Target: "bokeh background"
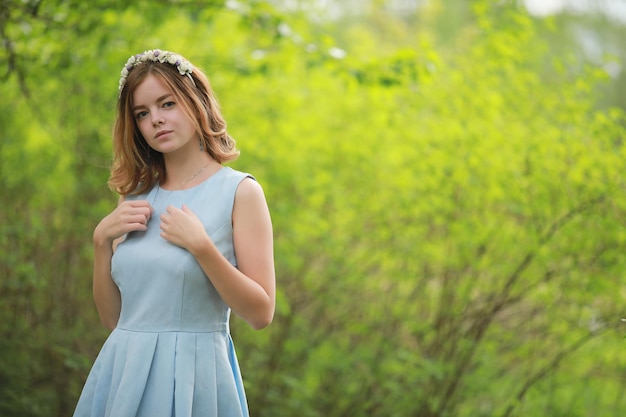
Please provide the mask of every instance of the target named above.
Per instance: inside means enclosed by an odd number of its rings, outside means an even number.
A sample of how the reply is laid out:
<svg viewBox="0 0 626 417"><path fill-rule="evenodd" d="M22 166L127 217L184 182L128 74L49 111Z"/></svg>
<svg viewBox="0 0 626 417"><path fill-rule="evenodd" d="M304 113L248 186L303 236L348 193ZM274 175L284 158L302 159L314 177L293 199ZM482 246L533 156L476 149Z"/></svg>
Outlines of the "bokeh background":
<svg viewBox="0 0 626 417"><path fill-rule="evenodd" d="M129 55L154 47L177 51L207 71L242 155L232 166L255 174L266 191L274 220L278 293L276 318L269 328L256 332L235 316L231 324L253 416L578 417L623 417L626 413L626 318L624 277L626 265L626 136L625 1L351 0L158 0L0 0L0 416L62 417L71 415L87 373L107 333L98 320L91 293L92 230L115 205L117 197L106 187L119 73Z"/></svg>

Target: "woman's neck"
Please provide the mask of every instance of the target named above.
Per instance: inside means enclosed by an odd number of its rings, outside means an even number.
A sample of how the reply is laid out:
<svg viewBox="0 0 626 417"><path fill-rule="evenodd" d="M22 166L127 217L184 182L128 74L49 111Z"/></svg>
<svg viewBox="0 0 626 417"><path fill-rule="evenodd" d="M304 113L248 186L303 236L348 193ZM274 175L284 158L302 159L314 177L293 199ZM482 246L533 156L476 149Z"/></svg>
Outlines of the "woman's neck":
<svg viewBox="0 0 626 417"><path fill-rule="evenodd" d="M221 164L214 160L205 152L198 150L198 152L184 157L179 157L178 155L166 154L164 159L166 174L166 180L159 185L163 188L173 190L188 188L202 182L221 168Z"/></svg>

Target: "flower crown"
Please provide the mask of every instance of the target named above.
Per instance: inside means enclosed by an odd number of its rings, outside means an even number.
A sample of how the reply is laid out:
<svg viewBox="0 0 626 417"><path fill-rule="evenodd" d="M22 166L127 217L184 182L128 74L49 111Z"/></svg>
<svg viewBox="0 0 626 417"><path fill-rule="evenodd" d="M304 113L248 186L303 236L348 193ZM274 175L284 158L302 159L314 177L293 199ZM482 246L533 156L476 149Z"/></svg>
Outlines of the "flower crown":
<svg viewBox="0 0 626 417"><path fill-rule="evenodd" d="M144 51L143 53L131 56L126 63L121 72L121 77L119 83L119 90L120 94L126 82L127 77L131 69L141 64L149 61L153 62L166 63L175 66L180 74L184 76L187 76L193 81L191 74L194 68L192 64L180 55L172 52L156 49Z"/></svg>

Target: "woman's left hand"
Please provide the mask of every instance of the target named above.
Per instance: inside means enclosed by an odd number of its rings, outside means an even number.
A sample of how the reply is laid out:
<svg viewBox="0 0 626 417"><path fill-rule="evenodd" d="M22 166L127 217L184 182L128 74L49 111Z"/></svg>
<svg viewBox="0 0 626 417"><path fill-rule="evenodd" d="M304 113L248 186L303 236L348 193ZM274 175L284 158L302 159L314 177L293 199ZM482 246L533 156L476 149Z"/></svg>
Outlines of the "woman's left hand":
<svg viewBox="0 0 626 417"><path fill-rule="evenodd" d="M168 241L193 253L193 248L206 242L208 236L202 223L195 213L184 204L181 210L173 206L168 206L166 212L161 215L161 232L160 236Z"/></svg>

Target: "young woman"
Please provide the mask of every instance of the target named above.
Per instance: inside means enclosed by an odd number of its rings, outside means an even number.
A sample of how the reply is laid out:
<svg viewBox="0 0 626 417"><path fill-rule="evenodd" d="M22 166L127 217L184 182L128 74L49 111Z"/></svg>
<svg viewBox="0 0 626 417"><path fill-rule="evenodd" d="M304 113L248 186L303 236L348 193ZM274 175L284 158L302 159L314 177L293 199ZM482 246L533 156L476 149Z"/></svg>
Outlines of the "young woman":
<svg viewBox="0 0 626 417"><path fill-rule="evenodd" d="M91 370L74 413L74 417L247 416L248 410L239 368L229 331L230 309L258 330L272 322L275 303L275 279L271 219L262 189L252 176L221 165L238 157L234 140L229 136L216 99L205 74L178 54L159 50L149 50L130 58L122 71L119 88L118 112L113 134L114 158L109 185L121 195L118 206L97 225L93 234L94 248L93 294L101 322L112 330Z"/></svg>

